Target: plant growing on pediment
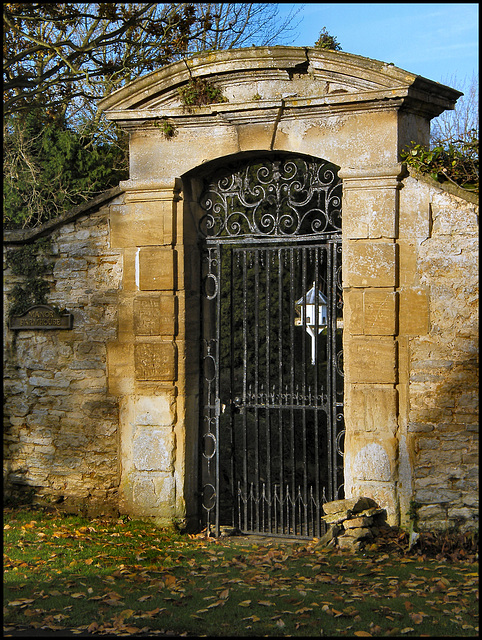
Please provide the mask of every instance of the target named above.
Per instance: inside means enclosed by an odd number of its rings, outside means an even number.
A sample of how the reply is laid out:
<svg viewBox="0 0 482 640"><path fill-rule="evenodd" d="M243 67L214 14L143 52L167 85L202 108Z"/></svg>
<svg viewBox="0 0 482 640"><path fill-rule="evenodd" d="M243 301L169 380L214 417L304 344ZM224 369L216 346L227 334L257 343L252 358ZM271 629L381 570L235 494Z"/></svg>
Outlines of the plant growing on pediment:
<svg viewBox="0 0 482 640"><path fill-rule="evenodd" d="M318 40L315 42L314 47L323 49L336 51L341 50L341 46L338 42L335 36L330 35L324 26L320 33Z"/></svg>
<svg viewBox="0 0 482 640"><path fill-rule="evenodd" d="M202 78L191 78L191 80L183 87L178 90L179 94L184 105L190 110L194 107L199 107L210 104L224 102L228 102L227 98L223 96L222 91L209 80Z"/></svg>
<svg viewBox="0 0 482 640"><path fill-rule="evenodd" d="M173 138L176 134L176 129L175 124L170 123L167 119L163 119L159 122L154 125L159 128L162 132L165 138L169 139Z"/></svg>

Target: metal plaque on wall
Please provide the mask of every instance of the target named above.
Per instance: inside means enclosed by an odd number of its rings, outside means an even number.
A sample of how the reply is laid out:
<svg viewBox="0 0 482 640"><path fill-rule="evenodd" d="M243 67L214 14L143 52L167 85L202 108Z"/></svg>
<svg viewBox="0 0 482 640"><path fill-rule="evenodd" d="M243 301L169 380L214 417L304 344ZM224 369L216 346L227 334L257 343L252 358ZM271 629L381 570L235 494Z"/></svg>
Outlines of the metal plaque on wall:
<svg viewBox="0 0 482 640"><path fill-rule="evenodd" d="M9 324L10 330L29 330L36 329L41 330L64 329L72 329L73 323L73 314L69 313L60 313L53 308L47 305L35 305L27 309L23 314L17 315L12 315Z"/></svg>

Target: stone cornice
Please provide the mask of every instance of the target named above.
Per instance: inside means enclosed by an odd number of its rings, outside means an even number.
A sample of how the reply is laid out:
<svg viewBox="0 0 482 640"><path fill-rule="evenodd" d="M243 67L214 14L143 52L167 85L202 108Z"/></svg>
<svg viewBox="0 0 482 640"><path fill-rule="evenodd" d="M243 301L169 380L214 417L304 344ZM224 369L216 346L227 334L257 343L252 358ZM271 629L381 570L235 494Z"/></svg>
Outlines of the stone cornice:
<svg viewBox="0 0 482 640"><path fill-rule="evenodd" d="M348 110L373 107L372 103L402 99L404 108L418 111L429 117L439 115L443 110L452 108L461 94L457 91L382 62L351 54L298 47L253 47L242 49L201 54L187 60L174 63L134 81L100 101L99 108L105 112L107 118L124 122L157 118L187 118L177 91L192 78L214 79L230 102L195 109L192 117L203 118L214 113L227 115L242 112L250 112L250 117L255 117L255 113L275 108L283 98L283 91L289 93L293 87L298 96L284 100L284 106L298 115L300 109L328 109ZM261 101L252 100L253 82L263 85Z"/></svg>

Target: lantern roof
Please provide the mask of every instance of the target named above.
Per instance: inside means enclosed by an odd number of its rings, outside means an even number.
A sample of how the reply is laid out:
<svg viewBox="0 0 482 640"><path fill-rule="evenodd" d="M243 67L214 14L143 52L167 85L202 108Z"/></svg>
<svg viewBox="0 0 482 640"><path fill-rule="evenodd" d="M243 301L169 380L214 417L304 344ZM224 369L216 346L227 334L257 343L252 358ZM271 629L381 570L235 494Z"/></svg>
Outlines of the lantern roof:
<svg viewBox="0 0 482 640"><path fill-rule="evenodd" d="M301 305L305 304L316 305L316 291L317 287L314 281L313 284L309 291L308 291L295 303ZM328 301L325 295L318 289L318 303L321 304L326 305Z"/></svg>

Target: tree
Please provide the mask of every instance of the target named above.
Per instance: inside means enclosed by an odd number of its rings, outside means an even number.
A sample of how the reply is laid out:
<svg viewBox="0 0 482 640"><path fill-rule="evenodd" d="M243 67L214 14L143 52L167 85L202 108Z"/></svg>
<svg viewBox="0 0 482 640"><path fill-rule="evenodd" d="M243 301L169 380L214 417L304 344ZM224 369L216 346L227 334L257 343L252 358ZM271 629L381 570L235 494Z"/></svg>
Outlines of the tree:
<svg viewBox="0 0 482 640"><path fill-rule="evenodd" d="M87 112L92 120L92 104L107 93L144 74L196 51L239 47L248 44L272 44L288 37L294 31L293 17L299 10L292 10L284 20L279 19L279 5L270 3L6 3L4 8L4 111L6 115L28 110L36 103L79 123L79 117Z"/></svg>
<svg viewBox="0 0 482 640"><path fill-rule="evenodd" d="M460 97L452 111L447 110L433 120L431 130L431 142L432 146L436 146L443 145L450 141L458 140L468 142L473 138L474 133L478 140L479 130L479 92L478 79L474 74L470 80L460 81L455 75L443 83L464 92L464 95Z"/></svg>
<svg viewBox="0 0 482 640"><path fill-rule="evenodd" d="M4 213L7 226L37 225L111 186L126 174L127 166L127 138L115 123L108 122L97 110L98 99L146 73L198 51L239 47L247 44L264 45L284 42L297 26L292 20L300 8L291 10L284 20L279 17L279 4L265 3L7 3L3 5L4 29Z"/></svg>
<svg viewBox="0 0 482 640"><path fill-rule="evenodd" d="M41 111L35 110L19 118L11 116L4 139L4 223L6 227L33 227L57 216L108 188L117 185L119 180L127 178L126 163L126 145L117 145L99 140L94 133L90 133L85 129L81 132L71 130L60 118L49 118Z"/></svg>

